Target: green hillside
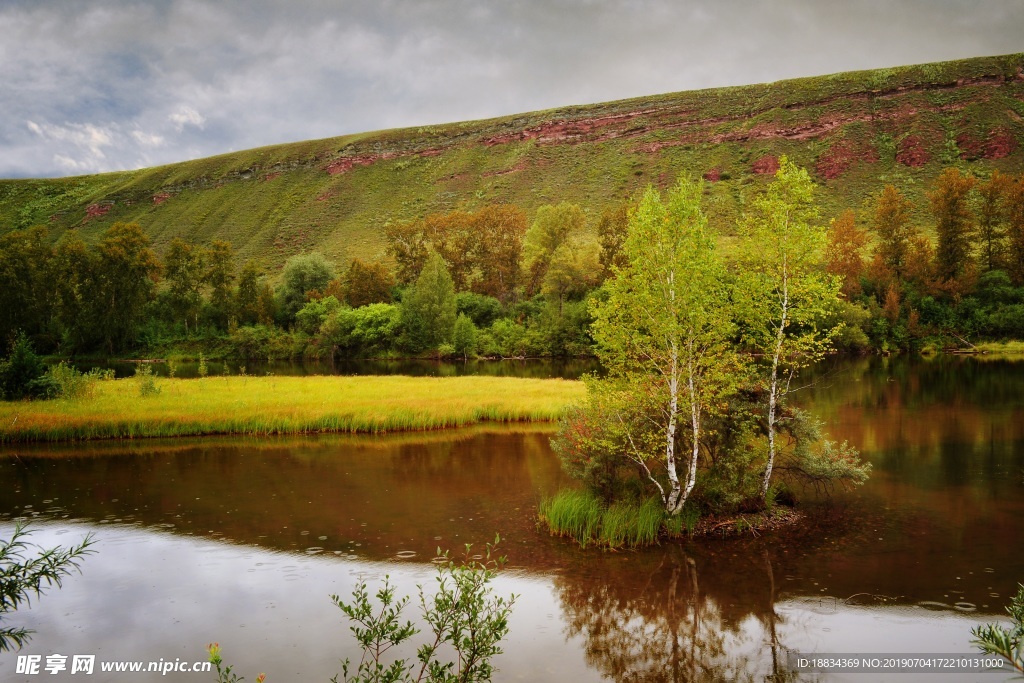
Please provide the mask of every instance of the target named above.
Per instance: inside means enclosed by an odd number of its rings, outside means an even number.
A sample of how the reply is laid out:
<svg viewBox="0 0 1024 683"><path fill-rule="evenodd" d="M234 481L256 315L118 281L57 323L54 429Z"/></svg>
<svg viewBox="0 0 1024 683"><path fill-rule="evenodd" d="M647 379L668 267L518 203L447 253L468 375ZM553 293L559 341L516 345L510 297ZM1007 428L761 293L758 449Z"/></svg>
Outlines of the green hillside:
<svg viewBox="0 0 1024 683"><path fill-rule="evenodd" d="M665 186L682 172L708 177L708 209L713 218L735 218L748 192L768 179L782 153L808 168L824 188L821 199L827 216L860 205L883 181L897 184L918 207L924 207L923 192L943 167L955 164L983 176L995 168L1014 173L1024 172L1024 54L795 79L769 84L693 91L436 126L383 131L261 148L143 170L57 179L0 180L0 232L44 223L54 239L74 227L89 241L116 221L139 222L161 250L175 236L202 243L214 238L231 240L242 258L254 257L274 269L295 253L316 249L337 260L382 255L384 224L457 208L473 210L489 203L512 202L531 213L540 205L569 199L595 214L649 183Z"/></svg>

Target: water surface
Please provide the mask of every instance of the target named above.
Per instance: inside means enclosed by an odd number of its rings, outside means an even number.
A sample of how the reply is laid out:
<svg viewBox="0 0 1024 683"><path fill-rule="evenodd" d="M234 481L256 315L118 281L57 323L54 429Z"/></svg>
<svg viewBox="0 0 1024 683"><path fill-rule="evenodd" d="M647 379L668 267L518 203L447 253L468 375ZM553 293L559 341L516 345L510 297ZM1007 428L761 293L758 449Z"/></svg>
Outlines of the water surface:
<svg viewBox="0 0 1024 683"><path fill-rule="evenodd" d="M70 543L92 530L99 552L84 561L83 571L11 621L37 630L24 653L93 652L112 660L198 659L208 641L219 640L227 658L249 680L266 670L270 681L328 680L345 656L357 656L341 614L326 596L348 593L357 575L375 579L387 573L408 592L431 581L435 549L482 545L500 531L509 564L496 589L520 595L497 680L762 680L782 677L787 648L803 652L971 652L970 627L999 617L1024 572L1024 365L953 358L924 361L869 359L820 368L799 400L824 419L833 437L854 443L875 466L870 482L859 490L805 506L810 522L787 532L620 552L584 551L546 535L535 523L536 503L566 483L548 444L550 429L488 428L394 436L148 441L7 449L0 459L0 533L7 535L14 519L32 520L39 544ZM35 680L13 676L13 655L0 654L0 680ZM901 675L898 680L972 680L955 675ZM152 675L132 680L198 680L199 674ZM865 676L837 675L825 680L874 680Z"/></svg>

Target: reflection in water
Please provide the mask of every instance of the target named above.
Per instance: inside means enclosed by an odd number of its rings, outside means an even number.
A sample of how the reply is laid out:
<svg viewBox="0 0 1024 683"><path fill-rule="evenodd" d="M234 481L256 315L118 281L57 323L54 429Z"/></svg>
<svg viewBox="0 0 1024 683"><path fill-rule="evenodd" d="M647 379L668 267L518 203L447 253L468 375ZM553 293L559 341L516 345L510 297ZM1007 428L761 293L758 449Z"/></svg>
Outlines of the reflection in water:
<svg viewBox="0 0 1024 683"><path fill-rule="evenodd" d="M801 399L825 420L833 438L851 440L875 466L865 487L806 508L810 521L799 528L757 537L676 544L635 552L582 551L536 528L536 502L567 483L548 444L550 428L493 427L392 436L148 441L0 449L0 527L19 517L70 528L72 522L97 530L102 545L89 573L30 613L46 647L118 649L118 637L160 657L220 639L231 660L257 667L269 657L284 667L271 680L324 680L338 670L336 644L346 631L325 595L348 594L351 574L367 571L426 578L437 546L459 550L464 542L483 543L499 531L513 571L500 579L498 591L520 593L499 680L790 680L785 652L971 652L970 626L997 617L1024 576L1024 553L1020 553L1024 504L1024 365L981 364L961 359L921 361L866 359L823 370Z"/></svg>
<svg viewBox="0 0 1024 683"><path fill-rule="evenodd" d="M555 580L570 635L584 637L587 663L612 680L645 681L797 680L785 667L785 656L778 632L773 569L766 548L761 551L762 564L747 563L743 596L737 595L733 572L718 564L723 558L695 555L676 545L659 552L656 562L603 562L600 572L560 575Z"/></svg>

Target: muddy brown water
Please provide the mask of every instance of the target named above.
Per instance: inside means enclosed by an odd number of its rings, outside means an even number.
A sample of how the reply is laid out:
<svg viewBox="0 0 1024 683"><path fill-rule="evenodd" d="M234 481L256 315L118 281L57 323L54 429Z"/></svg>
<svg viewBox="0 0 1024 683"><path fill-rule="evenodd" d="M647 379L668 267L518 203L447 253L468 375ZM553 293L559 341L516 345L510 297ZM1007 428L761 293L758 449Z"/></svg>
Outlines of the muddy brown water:
<svg viewBox="0 0 1024 683"><path fill-rule="evenodd" d="M509 563L495 590L519 595L496 680L562 681L611 680L797 680L786 668L787 653L972 653L970 627L1000 618L1024 571L1024 364L945 357L932 361L868 359L821 366L799 400L825 421L831 437L857 445L875 467L869 484L825 501L805 500L808 523L784 532L666 545L643 551L583 551L535 526L537 502L567 483L548 444L550 429L493 427L394 436L184 440L6 448L0 457L0 538L6 538L17 518L32 522L34 542L47 547L95 534L97 552L84 560L81 573L2 622L36 631L22 653L0 653L0 681L39 680L16 672L17 654L94 654L101 661L188 662L203 659L206 643L219 640L226 658L248 681L264 670L270 681L325 681L340 670L340 659L357 656L346 623L327 595L349 593L358 576L374 582L388 574L405 594L433 583L432 559L438 546L458 552L468 542L477 551L499 531ZM208 673L104 673L97 670L91 680L214 680ZM976 681L978 674L899 674L899 681ZM879 674L829 674L821 680L880 680Z"/></svg>

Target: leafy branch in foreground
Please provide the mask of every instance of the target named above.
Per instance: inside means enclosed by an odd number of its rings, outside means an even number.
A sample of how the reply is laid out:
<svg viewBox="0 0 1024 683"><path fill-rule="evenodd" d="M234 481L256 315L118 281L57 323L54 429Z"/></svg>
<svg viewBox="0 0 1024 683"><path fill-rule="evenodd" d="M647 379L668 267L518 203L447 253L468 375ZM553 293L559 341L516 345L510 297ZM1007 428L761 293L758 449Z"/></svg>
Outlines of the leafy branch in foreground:
<svg viewBox="0 0 1024 683"><path fill-rule="evenodd" d="M437 549L442 564L438 568L436 593L428 596L423 587L418 585L421 613L433 637L417 649L418 665L405 659L386 662L385 655L393 648L401 645L421 631L411 621L402 621L402 613L409 601L408 597L396 599L395 590L387 576L375 596L378 607L371 602L365 581L359 580L353 591L351 604L334 595L330 598L347 616L352 623L351 630L362 649L362 656L353 675L349 675L351 662L347 658L343 663L343 680L347 683L392 683L396 682L465 683L490 680L494 670L491 659L502 652L500 641L509 633L508 621L516 596L494 597L489 584L507 560L495 554L501 537L496 535L495 542L487 544L483 559L471 553L473 546L466 544L464 559L459 564ZM438 655L442 646L455 652L452 661L442 660Z"/></svg>
<svg viewBox="0 0 1024 683"><path fill-rule="evenodd" d="M79 545L68 548L59 547L44 549L23 539L31 534L22 523L16 523L10 540L0 540L0 651L6 651L23 647L32 632L24 628L15 628L2 625L3 614L17 610L22 604L28 604L33 593L37 598L49 587L62 585L62 579L79 569L81 558L95 551L91 549L94 540L91 534L87 535ZM35 557L27 557L34 549L39 551Z"/></svg>
<svg viewBox="0 0 1024 683"><path fill-rule="evenodd" d="M976 627L972 630L973 639L972 643L987 654L997 655L1006 658L1017 671L1024 674L1024 584L1019 584L1019 591L1006 609L1013 621L1013 625L1009 629L992 623Z"/></svg>
<svg viewBox="0 0 1024 683"><path fill-rule="evenodd" d="M221 650L219 643L212 643L207 645L207 650L209 657L209 662L216 668L217 678L217 683L239 683L245 679L233 673L233 667L224 665L223 660L220 654ZM256 683L264 683L267 674L261 673L256 677Z"/></svg>

